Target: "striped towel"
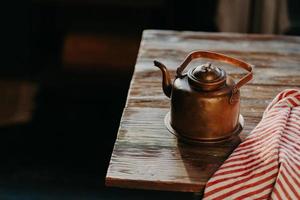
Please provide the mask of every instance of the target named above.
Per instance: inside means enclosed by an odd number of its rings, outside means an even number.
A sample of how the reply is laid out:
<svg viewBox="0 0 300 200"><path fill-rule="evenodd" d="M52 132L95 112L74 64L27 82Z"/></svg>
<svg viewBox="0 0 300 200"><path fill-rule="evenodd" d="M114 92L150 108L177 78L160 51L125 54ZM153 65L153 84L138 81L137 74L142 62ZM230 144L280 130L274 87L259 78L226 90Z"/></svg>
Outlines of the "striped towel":
<svg viewBox="0 0 300 200"><path fill-rule="evenodd" d="M282 92L272 101L263 114L263 118L243 143L241 143L207 183L204 194L204 199L296 199L300 199L300 90L290 89Z"/></svg>

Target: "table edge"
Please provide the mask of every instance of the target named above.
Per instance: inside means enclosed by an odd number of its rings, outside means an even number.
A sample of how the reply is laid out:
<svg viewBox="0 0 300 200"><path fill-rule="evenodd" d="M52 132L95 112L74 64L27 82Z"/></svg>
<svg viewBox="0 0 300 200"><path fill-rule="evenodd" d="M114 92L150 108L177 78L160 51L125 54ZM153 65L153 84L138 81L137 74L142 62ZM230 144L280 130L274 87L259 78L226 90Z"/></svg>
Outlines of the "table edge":
<svg viewBox="0 0 300 200"><path fill-rule="evenodd" d="M186 192L194 192L196 193L204 191L205 183L199 184L200 183L194 184L182 183L178 184L177 182L162 182L158 181L152 182L154 181L136 180L120 179L107 176L106 175L105 184L106 186L111 187L125 188L132 189L141 189L150 190L165 191Z"/></svg>

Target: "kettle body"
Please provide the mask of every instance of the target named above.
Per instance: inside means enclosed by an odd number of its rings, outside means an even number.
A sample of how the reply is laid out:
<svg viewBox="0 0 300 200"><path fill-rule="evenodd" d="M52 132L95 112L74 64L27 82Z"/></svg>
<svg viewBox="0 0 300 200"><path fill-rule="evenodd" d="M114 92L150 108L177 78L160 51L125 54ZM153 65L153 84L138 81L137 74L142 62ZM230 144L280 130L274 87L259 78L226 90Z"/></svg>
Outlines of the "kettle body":
<svg viewBox="0 0 300 200"><path fill-rule="evenodd" d="M163 89L165 94L171 98L171 105L170 112L167 116L166 120L166 124L169 130L180 138L185 140L199 142L211 142L223 140L239 132L242 129L239 123L240 111L240 93L239 88L248 81L252 79L252 66L244 62L218 53L202 51L196 51L189 54L183 63L177 69L177 74L175 79L172 84L166 67L161 63L155 60L154 64L162 70L163 74ZM196 67L184 72L184 70L191 60L201 57L215 59L239 66L247 70L248 74L237 83L230 77L226 75L225 71L217 67L213 67L210 63Z"/></svg>

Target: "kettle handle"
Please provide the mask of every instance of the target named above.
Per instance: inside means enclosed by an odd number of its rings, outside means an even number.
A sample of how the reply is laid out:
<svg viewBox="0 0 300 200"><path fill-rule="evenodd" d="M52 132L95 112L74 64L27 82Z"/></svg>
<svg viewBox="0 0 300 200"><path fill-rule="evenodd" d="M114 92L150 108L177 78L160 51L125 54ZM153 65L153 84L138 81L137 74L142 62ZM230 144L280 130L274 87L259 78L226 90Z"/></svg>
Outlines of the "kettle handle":
<svg viewBox="0 0 300 200"><path fill-rule="evenodd" d="M238 81L233 90L234 93L241 87L245 84L252 79L253 75L252 69L253 65L250 64L232 57L226 56L226 55L213 52L205 51L195 51L190 53L179 67L178 67L176 72L178 77L182 77L184 76L183 71L192 60L199 58L207 58L221 61L227 63L231 64L240 68L244 69L249 72L246 75Z"/></svg>

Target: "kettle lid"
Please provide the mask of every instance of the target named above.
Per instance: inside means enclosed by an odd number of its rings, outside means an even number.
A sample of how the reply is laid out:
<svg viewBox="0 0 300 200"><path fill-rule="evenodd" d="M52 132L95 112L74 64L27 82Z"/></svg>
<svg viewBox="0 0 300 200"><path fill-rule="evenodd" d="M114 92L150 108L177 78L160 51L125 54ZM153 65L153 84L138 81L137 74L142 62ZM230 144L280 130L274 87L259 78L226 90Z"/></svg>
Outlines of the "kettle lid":
<svg viewBox="0 0 300 200"><path fill-rule="evenodd" d="M212 66L211 63L206 63L208 64L201 65L193 69L189 70L188 75L188 79L190 84L196 89L207 91L215 90L223 86L226 82L226 74L224 70L217 67Z"/></svg>

